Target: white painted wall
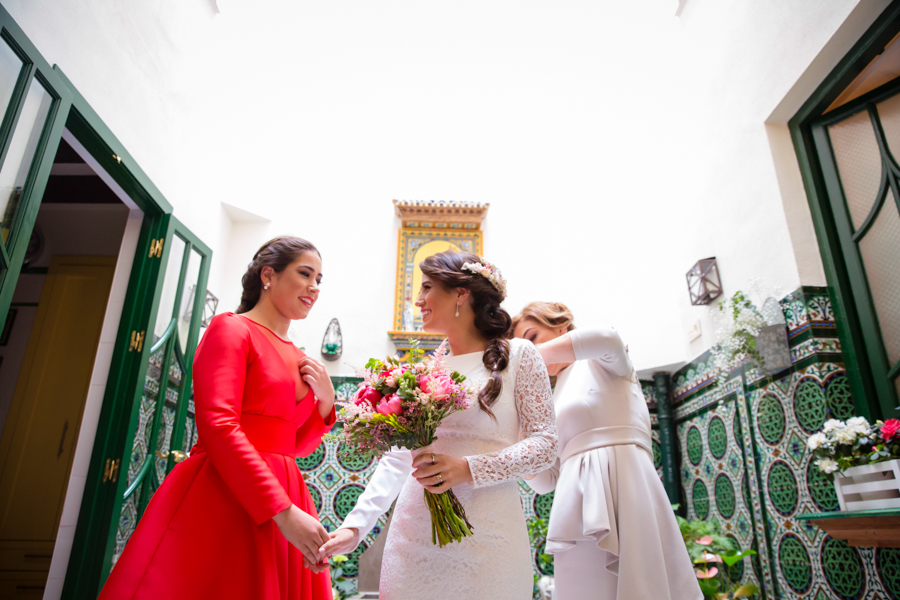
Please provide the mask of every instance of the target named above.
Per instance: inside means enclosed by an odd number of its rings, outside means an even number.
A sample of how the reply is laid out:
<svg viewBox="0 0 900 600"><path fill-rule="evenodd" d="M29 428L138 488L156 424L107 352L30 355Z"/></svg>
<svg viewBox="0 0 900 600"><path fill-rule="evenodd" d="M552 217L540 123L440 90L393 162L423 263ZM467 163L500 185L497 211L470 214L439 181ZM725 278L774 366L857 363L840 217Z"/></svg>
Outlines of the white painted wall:
<svg viewBox="0 0 900 600"><path fill-rule="evenodd" d="M781 292L824 281L789 147L773 153L770 117L803 78L849 16L863 29L886 3L882 0L685 1L677 18L672 0L636 0L625 3L460 2L300 3L283 0L231 1L219 16L209 0L125 2L110 0L3 0L6 7L50 62L57 62L174 205L176 215L216 251L210 287L227 309L236 304L240 271L266 236L287 232L311 238L323 252L326 277L322 298L309 320L296 326L295 338L310 350L317 350L329 319L339 317L344 332L345 359L329 366L333 373L350 374L348 366L389 351L397 229L390 199L449 199L492 203L486 225L486 254L509 278L511 312L533 299L563 300L572 306L580 323L612 323L624 333L638 368L648 370L693 358L713 343L706 309L689 306L684 274L697 259L717 255L727 295L759 278ZM700 318L704 335L691 345L685 331Z"/></svg>

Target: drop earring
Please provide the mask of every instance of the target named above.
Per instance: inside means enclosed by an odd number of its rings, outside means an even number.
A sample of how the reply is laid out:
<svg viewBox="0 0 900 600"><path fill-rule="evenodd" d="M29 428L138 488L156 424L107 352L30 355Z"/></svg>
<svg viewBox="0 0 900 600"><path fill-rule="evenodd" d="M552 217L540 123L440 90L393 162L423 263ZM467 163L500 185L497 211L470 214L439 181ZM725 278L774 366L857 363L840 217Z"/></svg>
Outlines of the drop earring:
<svg viewBox="0 0 900 600"><path fill-rule="evenodd" d="M268 290L270 286L269 282L265 283L264 288L266 290Z"/></svg>
<svg viewBox="0 0 900 600"><path fill-rule="evenodd" d="M459 317L459 305L460 305L457 301L456 308L455 317Z"/></svg>

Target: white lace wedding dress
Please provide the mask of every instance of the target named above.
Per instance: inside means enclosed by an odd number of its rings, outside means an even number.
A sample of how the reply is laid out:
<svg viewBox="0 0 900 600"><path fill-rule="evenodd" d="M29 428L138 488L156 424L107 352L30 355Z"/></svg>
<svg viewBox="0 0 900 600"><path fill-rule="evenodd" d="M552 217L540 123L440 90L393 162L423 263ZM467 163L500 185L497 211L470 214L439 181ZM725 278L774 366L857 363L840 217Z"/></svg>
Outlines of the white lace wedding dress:
<svg viewBox="0 0 900 600"><path fill-rule="evenodd" d="M527 600L532 597L533 572L526 526L516 479L543 471L556 461L557 437L549 379L541 357L530 341L512 339L508 367L502 373L502 391L492 408L496 422L476 404L444 420L433 445L434 452L468 459L474 482L452 488L464 507L475 535L442 548L432 543L430 516L424 500L422 486L411 477L411 452L397 449L383 457L365 491L341 526L358 528L357 544L397 499L384 551L380 587L380 600L458 600L464 598L483 598L493 600ZM489 374L482 365L482 352L446 358L447 366L462 373L479 389L487 382Z"/></svg>

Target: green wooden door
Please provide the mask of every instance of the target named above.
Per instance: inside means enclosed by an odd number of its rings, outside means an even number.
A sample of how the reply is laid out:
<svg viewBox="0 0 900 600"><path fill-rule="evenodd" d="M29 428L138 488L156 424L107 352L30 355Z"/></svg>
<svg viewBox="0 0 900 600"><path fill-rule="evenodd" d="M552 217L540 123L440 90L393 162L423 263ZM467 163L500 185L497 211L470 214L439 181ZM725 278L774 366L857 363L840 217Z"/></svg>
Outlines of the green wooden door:
<svg viewBox="0 0 900 600"><path fill-rule="evenodd" d="M897 417L900 406L900 268L900 189L900 78L851 103L827 114L812 124L812 133L821 162L825 184L847 270L865 344L866 369L870 370L881 413L886 418Z"/></svg>
<svg viewBox="0 0 900 600"><path fill-rule="evenodd" d="M190 366L197 343L203 315L210 251L174 218L170 217L163 255L165 270L158 289L159 303L156 313L144 335L144 344L150 346L146 352L145 367L135 398L130 427L131 431L129 449L121 459L121 470L119 518L110 531L107 550L104 560L106 570L115 564L152 495L175 465L187 456L196 439Z"/></svg>
<svg viewBox="0 0 900 600"><path fill-rule="evenodd" d="M194 420L191 366L203 323L211 251L170 213L146 218L126 301L127 320L124 314L111 371L106 394L70 563L63 596L67 598L95 597L127 543L154 492L177 463L187 456L197 436Z"/></svg>
<svg viewBox="0 0 900 600"><path fill-rule="evenodd" d="M71 94L58 75L41 56L5 10L0 5L0 110L4 111L0 125L0 238L0 332L3 326L32 233L36 217L71 104Z"/></svg>

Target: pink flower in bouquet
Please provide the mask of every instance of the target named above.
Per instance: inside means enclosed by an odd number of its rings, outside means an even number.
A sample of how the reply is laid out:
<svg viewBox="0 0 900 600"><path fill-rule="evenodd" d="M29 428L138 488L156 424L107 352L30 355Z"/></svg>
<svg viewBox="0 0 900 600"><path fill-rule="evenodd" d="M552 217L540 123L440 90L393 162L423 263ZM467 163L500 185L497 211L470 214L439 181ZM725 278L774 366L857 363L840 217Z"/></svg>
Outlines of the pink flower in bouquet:
<svg viewBox="0 0 900 600"><path fill-rule="evenodd" d="M452 393L453 389L452 387L454 383L450 376L446 375L438 375L436 376L429 376L423 377L419 384L420 388L433 397L438 400L443 400L449 397Z"/></svg>
<svg viewBox="0 0 900 600"><path fill-rule="evenodd" d="M371 407L373 411L384 396L376 389L372 387L365 387L358 392L354 402L358 406L365 402L367 402Z"/></svg>
<svg viewBox="0 0 900 600"><path fill-rule="evenodd" d="M385 398L377 405L376 410L378 413L386 415L396 415L402 413L402 399L396 394L392 394Z"/></svg>
<svg viewBox="0 0 900 600"><path fill-rule="evenodd" d="M900 420L896 419L890 419L885 421L880 430L881 436L884 441L888 441L892 439L897 433L900 428Z"/></svg>

